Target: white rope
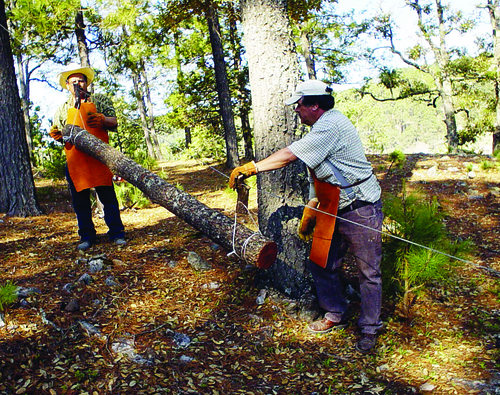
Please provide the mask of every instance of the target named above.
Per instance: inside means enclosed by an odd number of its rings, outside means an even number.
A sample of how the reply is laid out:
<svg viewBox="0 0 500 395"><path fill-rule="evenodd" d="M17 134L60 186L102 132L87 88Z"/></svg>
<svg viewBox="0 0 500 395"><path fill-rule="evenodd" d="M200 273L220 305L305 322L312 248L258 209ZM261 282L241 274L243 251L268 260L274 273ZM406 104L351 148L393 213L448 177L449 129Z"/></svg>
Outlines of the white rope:
<svg viewBox="0 0 500 395"><path fill-rule="evenodd" d="M237 210L235 210L235 217L232 234L232 246L233 250L226 255L229 256L235 254L238 258L243 259L248 263L248 261L246 258L246 248L251 238L262 233L259 231L255 232L251 234L248 238L244 240L242 246L243 258L236 252L235 240L236 236L236 231L238 223L237 222ZM241 202L237 202L237 205L240 204L246 209L249 214L252 221L257 228L258 228L257 224L254 220L252 214L246 205ZM218 172L222 174L225 176L225 174Z"/></svg>
<svg viewBox="0 0 500 395"><path fill-rule="evenodd" d="M311 207L311 208L319 213L325 214L336 218L341 220L364 228L381 234L382 235L396 239L413 245L445 256L449 258L469 264L475 267L489 272L499 277L500 277L500 272L488 267L480 265L474 262L454 256L452 255L435 249L403 238L368 226L361 224L355 222L339 216L329 213L323 211L319 209ZM271 192L266 191L262 189L257 188L258 191L265 193L279 199L283 202L286 202L286 199L282 197ZM226 174L222 173L216 169L211 166L205 165L227 178L229 178ZM235 226L233 232L233 249L234 247L234 233L236 230L236 221L237 215L235 212ZM248 212L250 212L247 207Z"/></svg>

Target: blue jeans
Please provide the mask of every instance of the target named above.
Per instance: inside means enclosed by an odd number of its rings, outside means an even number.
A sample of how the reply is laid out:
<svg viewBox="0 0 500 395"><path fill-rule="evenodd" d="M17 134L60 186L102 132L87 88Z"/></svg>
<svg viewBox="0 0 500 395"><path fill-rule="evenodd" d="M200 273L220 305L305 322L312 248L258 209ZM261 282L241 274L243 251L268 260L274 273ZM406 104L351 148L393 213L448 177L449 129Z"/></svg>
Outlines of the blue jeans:
<svg viewBox="0 0 500 395"><path fill-rule="evenodd" d="M361 309L358 324L362 333L374 334L383 326L380 319L382 296L382 285L380 265L382 253L381 233L356 225L360 224L372 229L381 230L383 221L382 204L380 200L374 203L343 214L336 219L335 230L330 248L326 269L309 261L309 267L314 280L320 307L326 311L325 317L335 322L346 320L348 304L343 293L343 289L340 279L340 273L344 256L348 250L354 255L359 277L361 298ZM344 221L343 218L351 222Z"/></svg>
<svg viewBox="0 0 500 395"><path fill-rule="evenodd" d="M96 237L96 232L92 218L92 212L90 196L90 188L77 192L66 168L66 177L69 184L72 200L72 204L77 218L78 228L78 233L82 241L88 241L94 244ZM120 216L119 206L113 186L100 186L95 188L100 201L103 205L104 219L109 229L108 234L111 241L125 236L124 229Z"/></svg>

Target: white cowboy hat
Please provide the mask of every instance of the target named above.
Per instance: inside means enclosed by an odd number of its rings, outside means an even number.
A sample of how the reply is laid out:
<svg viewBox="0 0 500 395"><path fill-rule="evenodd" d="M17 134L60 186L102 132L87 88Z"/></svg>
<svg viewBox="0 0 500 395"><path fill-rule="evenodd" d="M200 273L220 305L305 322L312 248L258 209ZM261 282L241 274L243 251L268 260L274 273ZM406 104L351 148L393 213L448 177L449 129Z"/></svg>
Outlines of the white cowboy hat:
<svg viewBox="0 0 500 395"><path fill-rule="evenodd" d="M64 89L67 89L66 82L69 77L74 74L84 74L87 78L87 85L89 85L93 82L95 74L91 68L87 67L83 67L76 63L72 63L67 65L64 71L58 74L60 86Z"/></svg>

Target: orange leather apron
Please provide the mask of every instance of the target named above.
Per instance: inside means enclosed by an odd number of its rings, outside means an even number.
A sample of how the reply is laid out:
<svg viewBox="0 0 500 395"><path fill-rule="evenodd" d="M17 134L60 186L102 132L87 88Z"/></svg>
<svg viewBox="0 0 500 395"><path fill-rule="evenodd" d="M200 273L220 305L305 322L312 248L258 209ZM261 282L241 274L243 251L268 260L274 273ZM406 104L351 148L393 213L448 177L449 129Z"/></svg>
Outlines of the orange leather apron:
<svg viewBox="0 0 500 395"><path fill-rule="evenodd" d="M65 147L69 174L78 193L84 189L92 188L98 186L112 186L112 174L106 165L94 158L76 149L74 145L66 142ZM67 123L79 126L106 143L109 143L109 137L107 131L102 127L94 128L86 125L88 115L97 112L94 103L81 103L80 109L73 108L69 108L67 116Z"/></svg>
<svg viewBox="0 0 500 395"><path fill-rule="evenodd" d="M316 217L316 224L313 236L313 240L309 258L314 263L324 268L327 264L330 247L334 232L336 219L335 215L337 215L340 192L340 187L317 179L313 172L311 172L313 176L315 189L318 200L320 204L319 209L322 212L317 212Z"/></svg>

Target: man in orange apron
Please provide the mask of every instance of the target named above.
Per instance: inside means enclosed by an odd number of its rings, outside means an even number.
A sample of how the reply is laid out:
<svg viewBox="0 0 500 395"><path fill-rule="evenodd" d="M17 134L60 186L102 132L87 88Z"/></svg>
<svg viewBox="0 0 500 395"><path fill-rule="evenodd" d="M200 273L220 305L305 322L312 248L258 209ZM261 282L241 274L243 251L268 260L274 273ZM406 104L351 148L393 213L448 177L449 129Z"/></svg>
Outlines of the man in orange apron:
<svg viewBox="0 0 500 395"><path fill-rule="evenodd" d="M105 165L96 159L76 149L73 145L66 143L65 150L67 161L66 175L72 196L73 207L77 216L78 230L81 241L77 248L83 251L88 249L96 242L96 232L92 218L92 213L90 195L90 189L95 188L98 197L103 205L104 219L109 229L108 236L116 245L125 245L126 243L123 224L120 217L119 207L112 181L112 173ZM65 71L59 74L59 82L63 89L67 89L71 94L68 100L58 108L54 116L50 134L55 140L62 141L61 129L67 124L77 125L107 143L109 142L108 130L116 130L117 120L112 103L106 96L97 94L92 96L88 93L87 88L92 82L94 78L94 73L92 69L74 64L70 64Z"/></svg>
<svg viewBox="0 0 500 395"><path fill-rule="evenodd" d="M354 255L360 283L361 309L358 324L361 336L356 345L356 349L364 354L370 352L376 344L377 334L383 325L380 319L382 292L380 264L382 255L381 228L383 219L380 186L365 155L358 132L346 116L334 109L334 100L331 89L321 81L311 80L298 85L294 94L284 103L288 105L297 104L295 109L302 123L311 127L309 133L299 140L256 163L252 162L236 168L232 171L229 184L234 189L238 181L261 172L279 169L299 159L307 165L310 177L310 195L299 226L299 236L305 240L312 239L309 267L314 281L320 307L325 311L324 319L309 324L308 328L311 333L325 333L333 329L344 328L348 320L348 305L340 278L343 258L348 249Z"/></svg>

